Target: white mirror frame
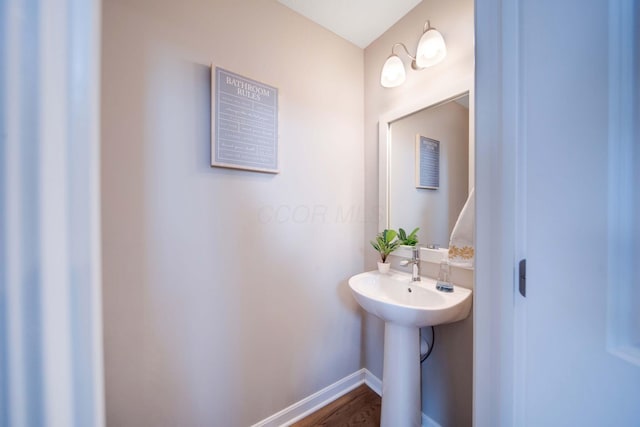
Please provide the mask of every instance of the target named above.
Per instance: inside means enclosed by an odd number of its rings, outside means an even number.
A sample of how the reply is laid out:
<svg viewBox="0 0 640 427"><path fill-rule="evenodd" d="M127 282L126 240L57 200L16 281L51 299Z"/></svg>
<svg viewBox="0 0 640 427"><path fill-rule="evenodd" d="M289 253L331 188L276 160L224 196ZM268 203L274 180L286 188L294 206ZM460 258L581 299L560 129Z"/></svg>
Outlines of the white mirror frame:
<svg viewBox="0 0 640 427"><path fill-rule="evenodd" d="M474 187L475 179L475 104L473 75L469 75L454 82L432 89L425 95L411 100L399 108L388 112L379 117L379 203L380 207L379 230L389 229L389 200L390 160L391 138L390 125L397 120L432 106L438 105L467 93L469 93L469 191ZM439 262L440 258L437 253L421 248L421 259L433 262Z"/></svg>

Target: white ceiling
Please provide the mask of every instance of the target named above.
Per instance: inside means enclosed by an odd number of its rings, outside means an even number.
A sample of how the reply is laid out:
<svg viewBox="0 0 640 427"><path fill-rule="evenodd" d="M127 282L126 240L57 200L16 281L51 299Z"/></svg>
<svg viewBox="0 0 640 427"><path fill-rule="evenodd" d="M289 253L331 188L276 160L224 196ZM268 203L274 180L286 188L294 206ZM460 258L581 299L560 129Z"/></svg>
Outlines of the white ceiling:
<svg viewBox="0 0 640 427"><path fill-rule="evenodd" d="M281 3L363 49L376 39L418 4L423 0L277 0Z"/></svg>

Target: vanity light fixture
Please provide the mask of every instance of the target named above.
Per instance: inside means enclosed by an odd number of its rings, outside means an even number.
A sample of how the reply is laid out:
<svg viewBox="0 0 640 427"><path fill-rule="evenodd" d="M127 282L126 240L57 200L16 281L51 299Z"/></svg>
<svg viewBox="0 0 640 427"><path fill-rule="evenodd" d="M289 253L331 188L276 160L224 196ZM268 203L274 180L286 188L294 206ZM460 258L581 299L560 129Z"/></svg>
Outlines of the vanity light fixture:
<svg viewBox="0 0 640 427"><path fill-rule="evenodd" d="M423 33L418 43L416 56L412 56L405 45L402 43L395 43L392 48L392 52L385 62L382 69L380 82L383 87L390 88L396 87L402 84L406 78L406 74L404 66L399 56L393 51L397 46L401 46L407 55L412 59L411 66L413 70L420 70L437 64L445 58L446 54L446 45L442 36L436 29L430 26L430 20L424 24Z"/></svg>

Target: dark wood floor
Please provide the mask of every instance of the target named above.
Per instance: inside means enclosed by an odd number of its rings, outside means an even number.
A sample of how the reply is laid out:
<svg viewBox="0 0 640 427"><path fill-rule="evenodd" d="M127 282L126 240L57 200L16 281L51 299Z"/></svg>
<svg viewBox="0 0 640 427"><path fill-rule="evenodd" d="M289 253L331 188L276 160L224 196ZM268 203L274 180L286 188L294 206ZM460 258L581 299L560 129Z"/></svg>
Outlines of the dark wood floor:
<svg viewBox="0 0 640 427"><path fill-rule="evenodd" d="M344 427L356 426L363 427L378 427L380 423L381 399L376 393L367 386L363 384L350 392L331 403L294 424L290 427L309 427L313 426Z"/></svg>

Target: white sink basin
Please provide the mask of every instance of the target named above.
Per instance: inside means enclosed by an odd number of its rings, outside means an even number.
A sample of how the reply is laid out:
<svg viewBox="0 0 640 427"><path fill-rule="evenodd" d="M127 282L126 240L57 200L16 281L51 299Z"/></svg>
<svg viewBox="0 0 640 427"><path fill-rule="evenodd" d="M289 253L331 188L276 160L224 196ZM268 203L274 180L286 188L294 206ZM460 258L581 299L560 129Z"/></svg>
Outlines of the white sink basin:
<svg viewBox="0 0 640 427"><path fill-rule="evenodd" d="M406 273L393 271L384 275L376 271L370 271L353 276L349 280L349 285L355 298L364 309L385 321L401 325L419 327L431 326L458 321L467 317L470 312L472 300L470 290L456 286L451 294L436 290L436 281L422 276L420 282L411 282L411 275Z"/></svg>
<svg viewBox="0 0 640 427"><path fill-rule="evenodd" d="M467 317L470 312L472 299L470 290L456 286L451 294L436 290L436 280L424 277L418 282L412 282L410 274L393 271L384 275L376 271L370 271L353 276L349 280L349 285L355 298L364 309L385 321L384 358L382 392L381 427L411 426L421 427L420 366L419 328L458 321Z"/></svg>

